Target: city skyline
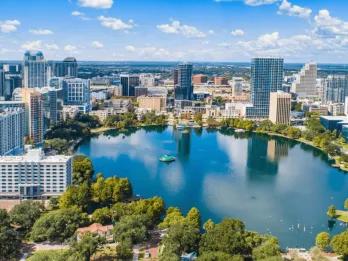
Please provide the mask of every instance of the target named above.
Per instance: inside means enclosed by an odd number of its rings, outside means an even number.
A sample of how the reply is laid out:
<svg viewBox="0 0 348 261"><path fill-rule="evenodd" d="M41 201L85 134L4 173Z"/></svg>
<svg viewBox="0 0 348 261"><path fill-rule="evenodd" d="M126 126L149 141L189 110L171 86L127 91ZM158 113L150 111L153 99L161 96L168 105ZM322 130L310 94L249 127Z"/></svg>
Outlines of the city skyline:
<svg viewBox="0 0 348 261"><path fill-rule="evenodd" d="M21 60L25 51L43 51L48 60L61 60L68 56L74 56L81 61L236 61L243 62L261 56L284 57L287 62L300 62L315 61L321 63L345 63L348 59L348 16L344 11L347 4L344 0L328 1L281 0L176 0L145 0L141 1L131 0L110 0L16 1L3 0L1 4L2 13L0 17L0 60Z"/></svg>

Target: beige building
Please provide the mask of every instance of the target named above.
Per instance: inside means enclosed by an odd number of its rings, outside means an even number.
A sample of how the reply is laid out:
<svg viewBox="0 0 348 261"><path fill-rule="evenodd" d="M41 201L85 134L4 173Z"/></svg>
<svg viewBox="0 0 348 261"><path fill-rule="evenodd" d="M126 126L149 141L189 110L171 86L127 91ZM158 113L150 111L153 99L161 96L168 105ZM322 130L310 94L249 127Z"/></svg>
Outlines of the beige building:
<svg viewBox="0 0 348 261"><path fill-rule="evenodd" d="M304 97L313 97L318 96L317 87L317 65L314 63L307 63L296 76L296 78L292 85L292 92L296 93L299 97L303 98Z"/></svg>
<svg viewBox="0 0 348 261"><path fill-rule="evenodd" d="M44 139L44 118L43 99L42 94L38 91L32 88L23 88L21 94L22 100L25 104L26 116L26 133L30 139L34 144L42 144Z"/></svg>
<svg viewBox="0 0 348 261"><path fill-rule="evenodd" d="M137 98L137 101L139 105L139 109L147 110L150 111L161 112L166 110L166 97L154 96L141 96Z"/></svg>
<svg viewBox="0 0 348 261"><path fill-rule="evenodd" d="M291 99L291 94L280 91L276 92L274 92L270 93L270 102L269 117L270 121L271 121L276 124L290 124Z"/></svg>

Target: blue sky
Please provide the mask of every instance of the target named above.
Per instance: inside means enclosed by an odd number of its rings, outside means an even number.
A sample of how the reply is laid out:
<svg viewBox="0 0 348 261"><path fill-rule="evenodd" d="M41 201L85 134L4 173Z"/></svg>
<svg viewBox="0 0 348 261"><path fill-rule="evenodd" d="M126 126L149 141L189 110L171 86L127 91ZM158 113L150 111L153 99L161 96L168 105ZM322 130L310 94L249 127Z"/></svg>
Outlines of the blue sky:
<svg viewBox="0 0 348 261"><path fill-rule="evenodd" d="M348 63L348 0L48 0L1 0L0 9L0 59L21 59L25 50L42 50L48 59L62 59L73 54L78 60L98 60L119 61L124 60L205 61L248 61L255 56L282 56L288 62L304 62L309 61L339 63Z"/></svg>

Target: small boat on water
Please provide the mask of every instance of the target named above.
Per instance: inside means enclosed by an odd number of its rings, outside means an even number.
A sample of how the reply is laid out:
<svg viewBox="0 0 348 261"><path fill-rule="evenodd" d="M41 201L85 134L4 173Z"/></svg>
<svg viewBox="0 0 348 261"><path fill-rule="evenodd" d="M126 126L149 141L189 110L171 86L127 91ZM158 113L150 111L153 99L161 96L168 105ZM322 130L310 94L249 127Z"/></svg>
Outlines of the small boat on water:
<svg viewBox="0 0 348 261"><path fill-rule="evenodd" d="M158 159L162 162L166 162L167 163L175 161L177 159L173 156L169 155L166 154L162 156Z"/></svg>
<svg viewBox="0 0 348 261"><path fill-rule="evenodd" d="M177 130L183 130L186 126L182 124L177 124L176 127Z"/></svg>

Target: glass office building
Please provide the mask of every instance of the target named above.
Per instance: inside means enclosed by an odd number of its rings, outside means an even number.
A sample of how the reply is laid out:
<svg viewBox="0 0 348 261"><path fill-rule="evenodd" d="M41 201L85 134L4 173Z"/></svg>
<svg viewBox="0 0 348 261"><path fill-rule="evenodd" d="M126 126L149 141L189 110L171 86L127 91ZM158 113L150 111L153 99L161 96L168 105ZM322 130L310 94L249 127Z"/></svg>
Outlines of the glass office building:
<svg viewBox="0 0 348 261"><path fill-rule="evenodd" d="M277 92L278 90L282 90L284 60L281 58L253 58L251 65L251 101L254 106L246 108L246 117L249 118L261 119L269 117L270 93L273 92Z"/></svg>
<svg viewBox="0 0 348 261"><path fill-rule="evenodd" d="M173 81L178 83L174 86L175 88L175 100L192 100L193 96L192 74L193 67L192 64L183 63L185 64L183 64L178 65L178 67L174 73L174 78L178 78L177 79Z"/></svg>

